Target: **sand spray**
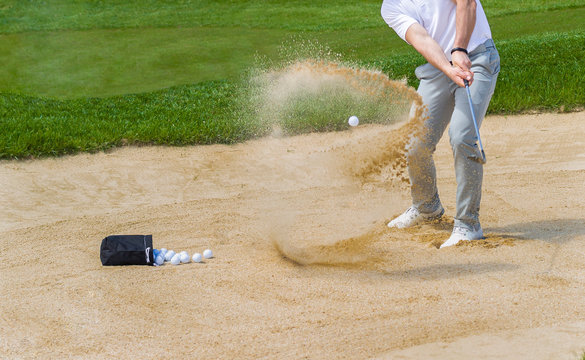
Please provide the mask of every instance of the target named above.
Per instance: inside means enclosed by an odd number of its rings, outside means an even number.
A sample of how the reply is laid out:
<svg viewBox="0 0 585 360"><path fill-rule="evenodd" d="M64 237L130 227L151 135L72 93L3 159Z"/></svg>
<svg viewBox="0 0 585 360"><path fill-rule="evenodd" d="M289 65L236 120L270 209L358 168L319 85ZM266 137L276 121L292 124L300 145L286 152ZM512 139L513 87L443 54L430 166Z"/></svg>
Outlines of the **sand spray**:
<svg viewBox="0 0 585 360"><path fill-rule="evenodd" d="M305 59L291 62L286 66L261 72L250 79L253 89L253 103L257 118L272 129L272 136L293 135L306 132L341 130L350 130L346 120L352 115L360 116L360 123L377 129L366 136L351 137L343 143L332 144L328 150L304 161L317 161L323 166L330 167L332 177L343 177L356 186L346 188L357 196L364 184L383 181L387 182L408 183L406 172L406 151L412 139L420 136L425 118L425 109L417 92L403 81L395 81L380 71L342 64L334 61ZM304 265L316 264L321 265L371 267L380 261L378 252L372 251L371 245L384 235L385 225L379 220L359 234L329 234L326 239L319 236L318 231L298 230L307 224L302 221L302 209L294 209L294 205L284 201L280 204L275 204L270 216L268 236L280 254L293 262ZM405 191L405 186L401 186L400 191ZM369 218L376 217L374 212Z"/></svg>

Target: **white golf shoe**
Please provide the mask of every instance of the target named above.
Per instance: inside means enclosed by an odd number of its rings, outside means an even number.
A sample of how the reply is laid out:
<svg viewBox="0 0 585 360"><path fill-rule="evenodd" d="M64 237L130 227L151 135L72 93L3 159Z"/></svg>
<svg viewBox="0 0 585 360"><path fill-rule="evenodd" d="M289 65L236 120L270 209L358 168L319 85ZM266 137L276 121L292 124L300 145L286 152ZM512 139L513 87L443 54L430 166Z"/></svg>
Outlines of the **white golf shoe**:
<svg viewBox="0 0 585 360"><path fill-rule="evenodd" d="M443 207L441 206L435 211L431 213L423 213L413 206L411 206L402 214L396 218L389 222L387 226L391 228L405 228L417 225L425 222L434 220L438 219L443 215L444 211Z"/></svg>
<svg viewBox="0 0 585 360"><path fill-rule="evenodd" d="M483 233L481 226L476 230L471 230L459 226L455 226L449 239L443 243L440 247L441 248L447 247L455 245L461 241L467 241L483 239L484 238Z"/></svg>

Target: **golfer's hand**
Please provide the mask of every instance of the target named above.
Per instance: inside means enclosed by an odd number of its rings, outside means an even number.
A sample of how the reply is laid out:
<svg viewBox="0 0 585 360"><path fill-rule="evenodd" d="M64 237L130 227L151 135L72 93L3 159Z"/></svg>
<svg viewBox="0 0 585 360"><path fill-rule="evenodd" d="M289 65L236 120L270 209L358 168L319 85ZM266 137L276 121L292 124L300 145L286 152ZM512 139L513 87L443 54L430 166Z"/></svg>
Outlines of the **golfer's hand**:
<svg viewBox="0 0 585 360"><path fill-rule="evenodd" d="M460 86L464 86L464 80L468 80L470 85L473 81L473 72L471 72L471 62L467 54L461 51L457 51L452 53L452 60L453 68L460 70L452 74L456 77L449 76L452 80Z"/></svg>
<svg viewBox="0 0 585 360"><path fill-rule="evenodd" d="M469 71L465 71L460 68L457 66L452 65L445 70L444 71L445 74L459 86L463 87L465 86L464 81L464 80L468 80L470 86L473 81L473 73Z"/></svg>

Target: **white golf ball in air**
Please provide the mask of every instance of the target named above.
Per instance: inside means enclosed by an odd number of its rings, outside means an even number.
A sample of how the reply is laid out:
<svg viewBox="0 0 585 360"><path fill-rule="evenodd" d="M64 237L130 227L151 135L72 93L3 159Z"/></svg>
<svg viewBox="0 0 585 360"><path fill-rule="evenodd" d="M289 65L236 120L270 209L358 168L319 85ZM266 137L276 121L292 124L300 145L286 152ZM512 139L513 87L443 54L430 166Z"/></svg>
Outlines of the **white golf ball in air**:
<svg viewBox="0 0 585 360"><path fill-rule="evenodd" d="M181 263L188 263L190 261L190 257L188 253L185 251L184 251L179 254Z"/></svg>
<svg viewBox="0 0 585 360"><path fill-rule="evenodd" d="M210 249L206 249L203 253L203 257L207 259L212 258L213 256L213 254L211 250Z"/></svg>
<svg viewBox="0 0 585 360"><path fill-rule="evenodd" d="M165 258L164 256L165 261L170 261L176 253L172 250L170 250L165 253Z"/></svg>
<svg viewBox="0 0 585 360"><path fill-rule="evenodd" d="M160 255L156 257L155 262L156 264L160 266L161 265L164 263L164 258Z"/></svg>
<svg viewBox="0 0 585 360"><path fill-rule="evenodd" d="M351 116L348 120L349 125L353 127L357 126L359 124L359 120L357 116Z"/></svg>
<svg viewBox="0 0 585 360"><path fill-rule="evenodd" d="M171 263L174 265L179 265L181 262L181 255L179 254L175 254L171 259Z"/></svg>
<svg viewBox="0 0 585 360"><path fill-rule="evenodd" d="M201 262L202 258L202 255L199 253L195 253L192 258L192 261L197 263Z"/></svg>

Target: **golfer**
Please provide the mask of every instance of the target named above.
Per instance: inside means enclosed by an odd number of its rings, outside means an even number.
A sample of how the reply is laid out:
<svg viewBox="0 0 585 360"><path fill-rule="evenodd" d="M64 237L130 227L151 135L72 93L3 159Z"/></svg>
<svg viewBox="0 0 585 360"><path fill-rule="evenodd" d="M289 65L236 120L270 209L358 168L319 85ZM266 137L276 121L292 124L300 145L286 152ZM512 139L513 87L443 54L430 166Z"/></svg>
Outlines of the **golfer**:
<svg viewBox="0 0 585 360"><path fill-rule="evenodd" d="M439 141L448 125L457 183L456 212L452 234L440 247L453 246L463 240L474 240L484 238L479 218L483 170L476 135L464 82L469 81L474 111L479 127L483 119L494 91L500 67L499 56L494 44L486 16L479 0L383 0L381 15L389 26L404 40L415 48L428 62L414 70L420 82L418 91L428 112L423 135L410 144L407 156L408 168L411 185L412 206L388 224L389 227L404 228L440 218L445 213L438 193L433 155Z"/></svg>

